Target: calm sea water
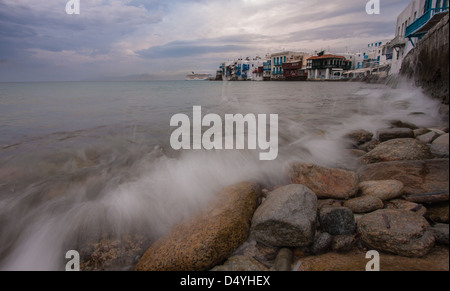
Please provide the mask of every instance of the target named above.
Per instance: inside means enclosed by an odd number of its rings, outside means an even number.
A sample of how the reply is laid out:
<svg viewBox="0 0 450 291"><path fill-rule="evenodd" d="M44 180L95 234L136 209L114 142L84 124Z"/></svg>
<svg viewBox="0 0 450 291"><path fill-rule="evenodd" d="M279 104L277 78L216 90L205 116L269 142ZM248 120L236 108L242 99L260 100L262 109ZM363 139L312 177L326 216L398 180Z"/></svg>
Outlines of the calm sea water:
<svg viewBox="0 0 450 291"><path fill-rule="evenodd" d="M438 103L429 99L417 88L404 83L395 89L380 85L359 83L275 82L200 82L169 81L165 82L51 83L0 83L0 270L63 270L66 261L64 255L66 251L78 248L83 240L134 233L142 234L151 239L159 237L174 225L196 211L224 186L244 180L257 180L266 187L288 183L286 169L291 161L304 161L332 167L352 167L354 162L345 152L346 145L342 136L351 130L362 128L373 131L387 126L389 120L398 119L415 123L421 126L435 126L442 122L438 114ZM279 155L276 161L264 162L258 160L259 151L194 151L174 152L169 145L171 116L178 113L192 115L193 105L202 106L203 113L230 114L266 113L279 115Z"/></svg>

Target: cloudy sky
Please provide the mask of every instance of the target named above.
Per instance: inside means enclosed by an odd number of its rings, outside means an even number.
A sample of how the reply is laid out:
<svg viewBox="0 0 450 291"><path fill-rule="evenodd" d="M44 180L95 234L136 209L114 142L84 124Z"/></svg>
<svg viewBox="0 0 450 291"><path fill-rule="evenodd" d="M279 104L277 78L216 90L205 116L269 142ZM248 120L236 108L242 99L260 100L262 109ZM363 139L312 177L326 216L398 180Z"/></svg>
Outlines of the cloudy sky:
<svg viewBox="0 0 450 291"><path fill-rule="evenodd" d="M179 79L191 71L214 73L221 61L234 58L258 55L262 56L282 50L295 50L311 52L324 49L336 52L364 50L368 43L393 38L397 15L409 4L409 0L381 0L381 15L368 15L365 10L367 0L152 0L80 0L81 10L79 15L68 15L65 8L68 0L0 0L0 81L55 81L78 80L139 74L151 74L163 79Z"/></svg>

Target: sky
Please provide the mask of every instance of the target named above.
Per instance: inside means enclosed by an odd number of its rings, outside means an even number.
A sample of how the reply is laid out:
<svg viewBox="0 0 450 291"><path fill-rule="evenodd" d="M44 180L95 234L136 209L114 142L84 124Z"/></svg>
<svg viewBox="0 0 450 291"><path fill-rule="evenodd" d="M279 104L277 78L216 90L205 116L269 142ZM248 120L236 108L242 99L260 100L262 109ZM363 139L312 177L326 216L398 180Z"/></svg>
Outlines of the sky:
<svg viewBox="0 0 450 291"><path fill-rule="evenodd" d="M368 15L365 8L368 1L364 0L166 0L80 0L80 14L66 14L67 0L0 0L0 82L45 81L75 81L144 74L148 74L158 79L182 79L191 71L214 74L221 62L241 57L255 57L286 50L302 51L312 53L316 51L325 50L336 53L349 51L354 52L364 51L368 43L388 40L394 38L397 15L409 4L409 0L380 0L382 12L378 15Z"/></svg>

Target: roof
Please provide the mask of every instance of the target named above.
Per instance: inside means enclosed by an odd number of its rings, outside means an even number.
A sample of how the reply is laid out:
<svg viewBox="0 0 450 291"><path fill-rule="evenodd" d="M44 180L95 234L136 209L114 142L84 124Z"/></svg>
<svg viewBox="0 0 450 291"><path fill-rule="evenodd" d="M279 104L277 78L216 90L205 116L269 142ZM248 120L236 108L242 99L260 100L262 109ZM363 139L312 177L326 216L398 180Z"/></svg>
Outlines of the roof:
<svg viewBox="0 0 450 291"><path fill-rule="evenodd" d="M325 59L336 58L347 60L344 56L340 56L336 55L326 54L327 55L318 56L314 56L307 59L310 60Z"/></svg>

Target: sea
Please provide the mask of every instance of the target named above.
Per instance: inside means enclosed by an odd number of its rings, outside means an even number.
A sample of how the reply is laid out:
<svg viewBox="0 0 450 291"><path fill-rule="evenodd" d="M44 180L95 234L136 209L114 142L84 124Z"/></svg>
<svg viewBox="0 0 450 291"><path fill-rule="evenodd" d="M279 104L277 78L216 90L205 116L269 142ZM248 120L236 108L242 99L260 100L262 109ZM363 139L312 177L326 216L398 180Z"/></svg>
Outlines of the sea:
<svg viewBox="0 0 450 291"><path fill-rule="evenodd" d="M202 209L223 187L243 181L257 181L266 189L289 183L288 170L292 162L306 162L328 167L355 168L355 160L348 152L349 145L344 136L352 130L365 129L375 133L378 129L388 127L391 120L402 120L423 127L438 126L445 122L438 113L440 103L425 96L420 89L407 82L400 81L394 86L356 82L225 82L153 81L147 82L63 82L41 83L0 83L0 270L65 270L67 251L80 249L87 240L99 240L105 237L121 237L128 234L144 235L150 243L165 234L173 226ZM176 128L170 126L171 117L180 113L192 116L193 106L201 106L203 114L278 114L279 150L277 160L261 161L259 157L260 150L174 150L170 144L170 135ZM128 266L116 266L119 270Z"/></svg>

